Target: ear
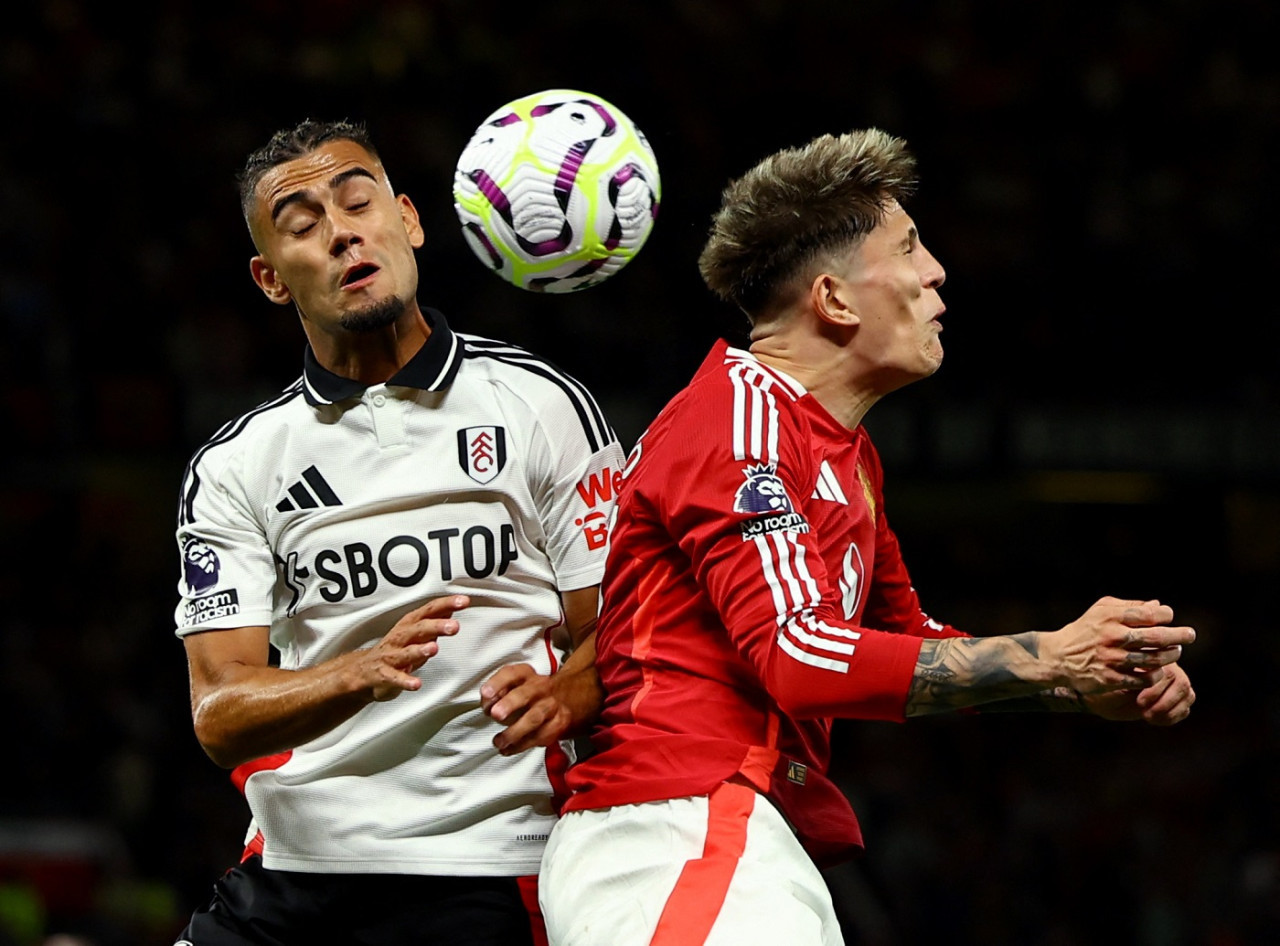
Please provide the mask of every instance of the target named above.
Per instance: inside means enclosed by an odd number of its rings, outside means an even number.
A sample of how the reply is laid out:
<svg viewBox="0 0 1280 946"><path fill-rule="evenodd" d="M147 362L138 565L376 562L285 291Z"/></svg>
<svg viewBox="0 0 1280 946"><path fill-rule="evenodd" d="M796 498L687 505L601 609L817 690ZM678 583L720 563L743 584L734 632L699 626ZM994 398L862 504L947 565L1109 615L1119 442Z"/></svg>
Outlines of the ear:
<svg viewBox="0 0 1280 946"><path fill-rule="evenodd" d="M416 249L421 248L425 241L425 236L417 210L408 196L403 194L396 196L402 218L411 246Z"/></svg>
<svg viewBox="0 0 1280 946"><path fill-rule="evenodd" d="M820 273L814 278L810 288L810 307L822 322L835 326L856 327L860 322L860 317L855 306L851 288L846 281L830 273Z"/></svg>
<svg viewBox="0 0 1280 946"><path fill-rule="evenodd" d="M281 279L276 269L262 256L258 255L252 258L250 262L251 275L254 281L264 293L270 301L282 305L289 303L292 298L291 290Z"/></svg>

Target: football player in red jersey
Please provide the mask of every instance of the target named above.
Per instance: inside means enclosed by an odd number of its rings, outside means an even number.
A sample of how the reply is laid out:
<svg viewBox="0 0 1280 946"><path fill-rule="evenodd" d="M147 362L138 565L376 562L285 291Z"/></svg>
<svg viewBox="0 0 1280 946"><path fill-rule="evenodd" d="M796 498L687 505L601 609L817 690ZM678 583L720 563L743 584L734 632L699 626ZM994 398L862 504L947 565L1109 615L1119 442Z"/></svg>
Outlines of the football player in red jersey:
<svg viewBox="0 0 1280 946"><path fill-rule="evenodd" d="M540 891L552 943L839 944L841 933L818 867L847 857L862 847L858 823L846 798L826 776L834 718L891 720L969 707L1064 709L1167 726L1187 717L1195 695L1177 659L1195 635L1162 602L1103 598L1060 630L972 637L924 614L884 512L882 463L861 421L880 397L935 372L941 364L944 268L925 246L904 202L915 186L915 161L902 140L872 129L819 138L768 157L727 188L699 264L708 287L745 311L752 325L749 351L716 344L690 384L669 403L639 440L627 464L604 582L596 664L608 695L593 740L599 752L569 770L572 796L544 854Z"/></svg>

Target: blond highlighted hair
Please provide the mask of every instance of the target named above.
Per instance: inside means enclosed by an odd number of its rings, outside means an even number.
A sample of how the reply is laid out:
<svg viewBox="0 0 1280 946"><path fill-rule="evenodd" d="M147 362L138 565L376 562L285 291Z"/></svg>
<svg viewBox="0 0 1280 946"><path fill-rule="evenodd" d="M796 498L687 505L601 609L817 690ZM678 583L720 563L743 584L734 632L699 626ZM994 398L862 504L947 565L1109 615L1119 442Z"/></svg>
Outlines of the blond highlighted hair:
<svg viewBox="0 0 1280 946"><path fill-rule="evenodd" d="M804 268L824 253L850 247L875 228L892 202L901 202L916 189L915 160L904 141L873 127L837 135L821 135L802 146L776 151L727 186L697 264L706 285L722 299L741 308L752 320L778 298L780 290Z"/></svg>

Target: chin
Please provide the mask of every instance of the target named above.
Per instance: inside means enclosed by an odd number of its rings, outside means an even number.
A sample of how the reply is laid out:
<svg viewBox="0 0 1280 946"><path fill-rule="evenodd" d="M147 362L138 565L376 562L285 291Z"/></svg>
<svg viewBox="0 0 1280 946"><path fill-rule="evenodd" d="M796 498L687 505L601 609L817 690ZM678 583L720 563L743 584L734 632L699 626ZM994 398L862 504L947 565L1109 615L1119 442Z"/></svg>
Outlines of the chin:
<svg viewBox="0 0 1280 946"><path fill-rule="evenodd" d="M379 331L393 325L405 311L406 303L394 295L383 300L369 304L359 309L353 310L343 316L340 323L345 330L358 334Z"/></svg>

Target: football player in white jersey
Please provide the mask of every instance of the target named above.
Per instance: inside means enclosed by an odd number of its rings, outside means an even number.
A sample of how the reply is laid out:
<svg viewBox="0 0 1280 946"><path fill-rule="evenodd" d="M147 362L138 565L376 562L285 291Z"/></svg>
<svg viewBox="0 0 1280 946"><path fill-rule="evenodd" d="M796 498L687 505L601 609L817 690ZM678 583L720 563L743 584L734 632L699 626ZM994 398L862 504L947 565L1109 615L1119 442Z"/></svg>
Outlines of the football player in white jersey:
<svg viewBox="0 0 1280 946"><path fill-rule="evenodd" d="M274 399L229 422L194 454L181 486L178 533L183 571L175 623L188 657L194 729L202 746L244 792L252 814L243 860L217 881L210 903L195 912L182 938L193 945L313 943L542 943L535 879L573 733L598 710L601 694L593 663L597 595L623 450L590 394L571 376L519 347L453 332L441 313L419 305L416 254L425 237L412 201L394 191L377 152L360 124L305 121L251 154L241 177L242 208L255 246L251 277L270 301L296 308L308 343L302 377Z"/></svg>

